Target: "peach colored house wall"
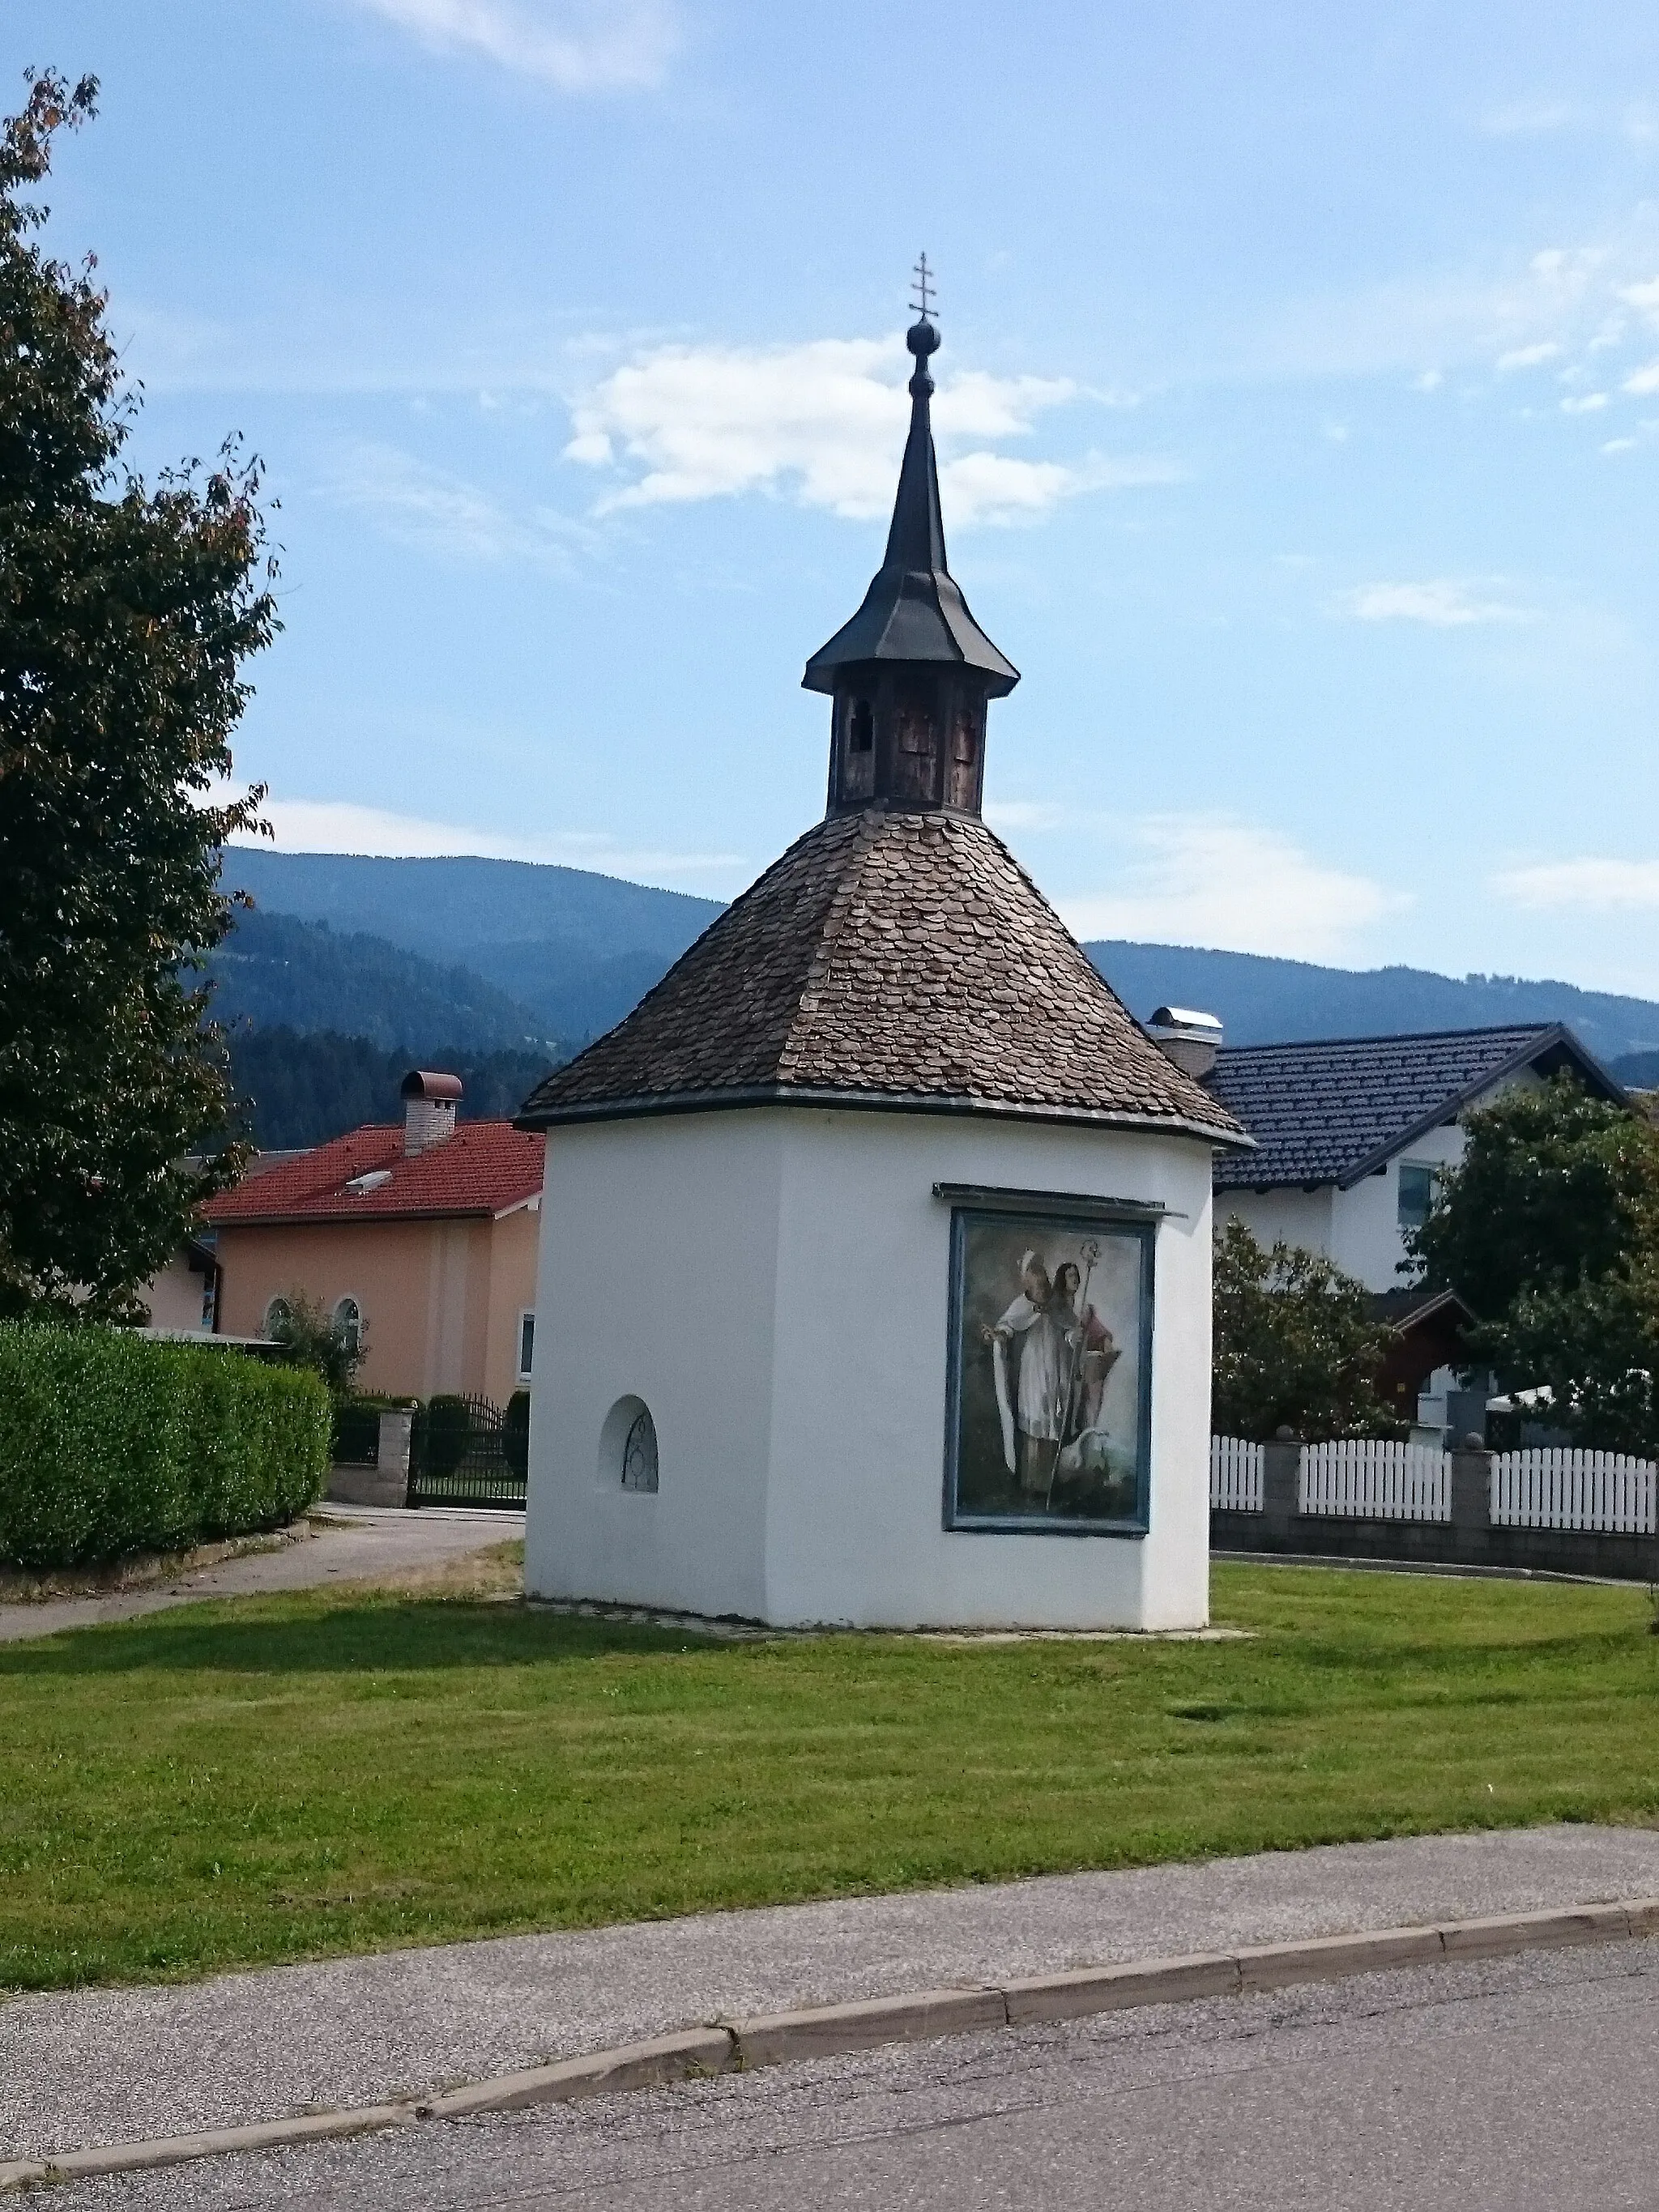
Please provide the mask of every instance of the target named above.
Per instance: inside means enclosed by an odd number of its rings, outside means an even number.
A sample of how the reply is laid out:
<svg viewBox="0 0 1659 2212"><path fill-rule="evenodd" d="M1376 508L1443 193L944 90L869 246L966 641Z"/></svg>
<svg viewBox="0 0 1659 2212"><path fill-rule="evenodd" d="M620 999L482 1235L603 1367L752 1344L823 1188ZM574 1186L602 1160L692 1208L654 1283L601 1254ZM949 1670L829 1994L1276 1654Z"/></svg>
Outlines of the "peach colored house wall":
<svg viewBox="0 0 1659 2212"><path fill-rule="evenodd" d="M223 1273L218 1327L224 1334L260 1334L270 1299L299 1289L331 1309L344 1296L357 1299L367 1323L368 1352L357 1381L364 1392L425 1398L438 1391L481 1394L502 1405L517 1386L517 1315L534 1306L539 1209L525 1208L500 1218L459 1218L344 1224L224 1224L218 1234L217 1255Z"/></svg>

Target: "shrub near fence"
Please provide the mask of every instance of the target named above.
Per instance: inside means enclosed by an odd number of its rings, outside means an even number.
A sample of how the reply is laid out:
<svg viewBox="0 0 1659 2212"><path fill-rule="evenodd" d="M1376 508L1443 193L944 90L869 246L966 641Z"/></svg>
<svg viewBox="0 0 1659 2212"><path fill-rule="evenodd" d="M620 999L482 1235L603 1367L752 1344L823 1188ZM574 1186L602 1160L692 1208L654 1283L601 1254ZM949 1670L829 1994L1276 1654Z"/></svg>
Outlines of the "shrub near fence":
<svg viewBox="0 0 1659 2212"><path fill-rule="evenodd" d="M0 1562L36 1571L146 1551L173 1552L202 1540L276 1527L306 1510L322 1492L330 1463L330 1402L320 1380L308 1372L261 1364L230 1350L155 1341L127 1332L90 1327L71 1330L0 1323Z"/></svg>

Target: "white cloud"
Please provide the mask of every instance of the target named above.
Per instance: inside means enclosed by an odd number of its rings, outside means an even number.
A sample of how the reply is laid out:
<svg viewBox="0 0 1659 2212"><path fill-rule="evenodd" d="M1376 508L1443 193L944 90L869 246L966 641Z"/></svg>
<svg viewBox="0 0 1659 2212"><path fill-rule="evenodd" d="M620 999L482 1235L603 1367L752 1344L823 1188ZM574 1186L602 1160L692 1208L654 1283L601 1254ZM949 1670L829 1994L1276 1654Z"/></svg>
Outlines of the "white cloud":
<svg viewBox="0 0 1659 2212"><path fill-rule="evenodd" d="M1051 831L1077 822L1076 810L1052 802L1012 800L988 804L983 810L986 820L1000 833L1035 832Z"/></svg>
<svg viewBox="0 0 1659 2212"><path fill-rule="evenodd" d="M1170 816L1146 818L1132 830L1136 854L1126 861L1118 889L1060 902L1065 920L1079 937L1115 937L1316 959L1341 955L1355 933L1409 902L1376 882L1325 865L1279 832L1224 818Z"/></svg>
<svg viewBox="0 0 1659 2212"><path fill-rule="evenodd" d="M1626 393L1637 396L1646 396L1659 391L1659 362L1653 362L1633 374L1625 380L1622 388Z"/></svg>
<svg viewBox="0 0 1659 2212"><path fill-rule="evenodd" d="M1575 910L1603 914L1659 909L1659 860L1638 861L1613 859L1582 858L1513 867L1496 873L1491 879L1492 888L1520 907L1542 911Z"/></svg>
<svg viewBox="0 0 1659 2212"><path fill-rule="evenodd" d="M431 467L391 445L365 443L349 449L321 489L332 503L367 516L388 538L415 550L455 560L489 563L511 561L562 568L569 559L570 540L586 538L584 527L543 509L527 516L515 515L465 479Z"/></svg>
<svg viewBox="0 0 1659 2212"><path fill-rule="evenodd" d="M1588 119L1587 111L1579 106L1554 99L1521 100L1489 112L1481 120L1481 128L1490 135L1500 137L1547 135L1582 124Z"/></svg>
<svg viewBox="0 0 1659 2212"><path fill-rule="evenodd" d="M714 345L663 346L615 369L575 403L567 458L582 465L630 471L629 479L599 500L599 511L759 493L786 496L852 518L875 519L888 512L908 419L908 358L897 339L824 339L769 349ZM1070 381L969 371L942 380L933 412L949 522L959 526L1032 520L1063 499L1090 490L1170 480L1178 471L1154 459L1091 455L1073 461L1026 459L992 450L992 444L1029 436L1039 415L1079 397Z"/></svg>
<svg viewBox="0 0 1659 2212"><path fill-rule="evenodd" d="M1539 365L1558 357L1562 350L1560 344L1553 341L1544 341L1512 349L1498 356L1495 368L1501 373L1508 373Z"/></svg>
<svg viewBox="0 0 1659 2212"><path fill-rule="evenodd" d="M1598 411L1607 404L1608 394L1604 392L1595 392L1575 397L1565 398L1560 403L1561 411L1572 414Z"/></svg>
<svg viewBox="0 0 1659 2212"><path fill-rule="evenodd" d="M1360 377L1395 371L1416 372L1426 359L1444 370L1488 363L1540 344L1554 343L1564 349L1587 342L1618 304L1616 288L1652 264L1659 212L1644 206L1606 242L1576 247L1549 246L1505 269L1412 273L1357 292L1309 297L1273 309L1242 343L1233 373L1274 377Z"/></svg>
<svg viewBox="0 0 1659 2212"><path fill-rule="evenodd" d="M1358 619L1369 622L1409 621L1439 628L1462 627L1480 623L1522 622L1531 618L1525 611L1508 603L1474 596L1474 586L1452 578L1416 582L1381 582L1354 588L1338 601L1341 611Z"/></svg>
<svg viewBox="0 0 1659 2212"><path fill-rule="evenodd" d="M570 93L597 93L653 87L661 82L679 41L676 14L666 0L355 0L413 35L432 52L472 53Z"/></svg>
<svg viewBox="0 0 1659 2212"><path fill-rule="evenodd" d="M522 835L448 823L344 801L270 798L261 810L275 831L277 849L389 856L475 856L556 863L635 878L726 878L744 866L742 856L730 853L703 854L627 848L604 833L572 832ZM245 836L232 842L258 846L268 841Z"/></svg>
<svg viewBox="0 0 1659 2212"><path fill-rule="evenodd" d="M1602 444L1600 449L1602 454L1609 455L1633 450L1639 441L1634 437L1624 436L1607 441Z"/></svg>

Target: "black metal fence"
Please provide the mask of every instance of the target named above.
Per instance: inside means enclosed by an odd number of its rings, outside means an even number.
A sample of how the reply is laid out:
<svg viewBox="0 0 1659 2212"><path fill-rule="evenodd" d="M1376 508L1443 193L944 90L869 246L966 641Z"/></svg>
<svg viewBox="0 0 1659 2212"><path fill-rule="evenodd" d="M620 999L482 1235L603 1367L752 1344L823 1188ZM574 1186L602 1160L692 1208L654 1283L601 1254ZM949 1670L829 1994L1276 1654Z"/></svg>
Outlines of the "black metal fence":
<svg viewBox="0 0 1659 2212"><path fill-rule="evenodd" d="M331 1457L333 1463L364 1467L378 1466L380 1410L376 1406L348 1401L334 1406Z"/></svg>
<svg viewBox="0 0 1659 2212"><path fill-rule="evenodd" d="M523 1510L527 1498L528 1396L520 1392L505 1409L479 1396L437 1395L416 1410L412 1426L408 1502L410 1506L447 1504Z"/></svg>

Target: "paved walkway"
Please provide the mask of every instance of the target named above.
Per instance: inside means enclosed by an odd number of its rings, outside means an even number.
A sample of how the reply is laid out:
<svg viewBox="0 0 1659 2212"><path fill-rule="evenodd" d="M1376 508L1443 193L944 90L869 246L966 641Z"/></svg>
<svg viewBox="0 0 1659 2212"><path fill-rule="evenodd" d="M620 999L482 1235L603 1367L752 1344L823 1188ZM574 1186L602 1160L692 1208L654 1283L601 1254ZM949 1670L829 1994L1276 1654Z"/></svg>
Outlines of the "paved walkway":
<svg viewBox="0 0 1659 2212"><path fill-rule="evenodd" d="M0 1642L24 1640L92 1625L125 1620L190 1601L317 1587L331 1583L367 1580L442 1565L524 1534L523 1513L433 1507L418 1510L353 1506L319 1508L316 1534L283 1543L279 1548L242 1555L164 1581L99 1595L0 1605Z"/></svg>
<svg viewBox="0 0 1659 2212"><path fill-rule="evenodd" d="M0 2001L0 2158L223 2125L416 2093L715 2018L1143 1956L1659 1893L1659 1831L1564 1826L1460 1837L1417 1838L957 1890L715 1914L574 1933L505 1939L228 1976L190 1986L71 1991Z"/></svg>

